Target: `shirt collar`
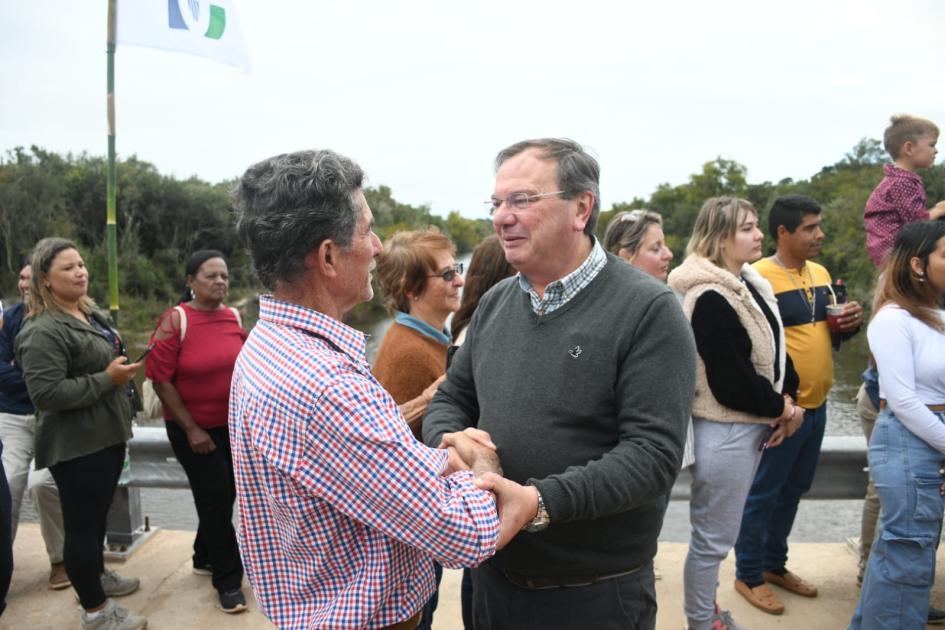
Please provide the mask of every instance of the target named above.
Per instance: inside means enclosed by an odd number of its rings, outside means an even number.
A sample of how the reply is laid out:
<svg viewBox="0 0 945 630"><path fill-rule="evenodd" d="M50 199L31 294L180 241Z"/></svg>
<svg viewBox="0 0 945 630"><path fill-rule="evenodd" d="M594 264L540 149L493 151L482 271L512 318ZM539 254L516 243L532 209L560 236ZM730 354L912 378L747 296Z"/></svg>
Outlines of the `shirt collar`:
<svg viewBox="0 0 945 630"><path fill-rule="evenodd" d="M323 338L354 359L363 362L365 358L366 341L364 333L318 311L295 304L279 300L270 295L260 295L259 320L293 328Z"/></svg>
<svg viewBox="0 0 945 630"><path fill-rule="evenodd" d="M395 313L395 321L424 335L444 344L449 345L452 340L451 333L447 330L438 330L426 322L420 319L403 312L399 311Z"/></svg>
<svg viewBox="0 0 945 630"><path fill-rule="evenodd" d="M567 303L592 281L608 261L606 255L597 238L591 235L593 245L591 251L583 263L574 271L560 279L546 285L543 298L539 298L528 279L520 272L516 275L521 289L531 296L533 308L543 303L553 303L555 308L559 307Z"/></svg>
<svg viewBox="0 0 945 630"><path fill-rule="evenodd" d="M905 170L893 164L886 164L884 167L884 175L891 177L901 177L907 179L922 181L921 177L917 173Z"/></svg>

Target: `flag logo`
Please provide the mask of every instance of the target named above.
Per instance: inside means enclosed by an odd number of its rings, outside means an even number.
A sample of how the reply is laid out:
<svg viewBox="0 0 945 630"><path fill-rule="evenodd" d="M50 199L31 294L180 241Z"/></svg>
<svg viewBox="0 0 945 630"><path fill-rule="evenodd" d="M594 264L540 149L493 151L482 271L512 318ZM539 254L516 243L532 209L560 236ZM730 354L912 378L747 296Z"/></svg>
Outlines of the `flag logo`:
<svg viewBox="0 0 945 630"><path fill-rule="evenodd" d="M223 35L226 28L226 10L221 6L198 0L168 0L168 26L173 29L186 30L196 33L202 33L206 38L219 40Z"/></svg>

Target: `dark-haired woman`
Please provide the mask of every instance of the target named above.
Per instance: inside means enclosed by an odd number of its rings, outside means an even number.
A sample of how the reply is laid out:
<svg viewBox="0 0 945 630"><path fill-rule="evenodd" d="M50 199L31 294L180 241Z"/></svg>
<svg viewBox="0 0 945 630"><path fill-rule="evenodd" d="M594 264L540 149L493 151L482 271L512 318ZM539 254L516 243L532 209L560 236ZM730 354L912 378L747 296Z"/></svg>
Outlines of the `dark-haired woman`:
<svg viewBox="0 0 945 630"><path fill-rule="evenodd" d="M860 597L849 629L925 628L945 505L942 468L945 461L945 314L940 307L945 291L945 223L937 220L906 225L898 233L874 305L874 314L867 330L870 348L879 370L880 410L869 445L869 466L881 504L879 532L872 547Z"/></svg>
<svg viewBox="0 0 945 630"><path fill-rule="evenodd" d="M490 235L481 241L474 249L466 276L460 306L451 320L451 330L454 345L459 347L463 343L468 326L482 296L499 281L516 273L515 269L507 261L499 239L496 235Z"/></svg>
<svg viewBox="0 0 945 630"><path fill-rule="evenodd" d="M80 628L139 630L146 627L147 620L120 607L110 598L131 594L139 588L139 579L124 577L104 567L103 550L108 510L123 466L136 399L131 381L141 364L129 364L121 338L88 296L88 271L75 243L61 238L45 238L35 245L31 258L32 276L28 296L28 314L15 343L15 353L37 414L35 438L35 468L49 468L58 486L64 525L64 565L83 609Z"/></svg>
<svg viewBox="0 0 945 630"><path fill-rule="evenodd" d="M224 305L229 283L227 264L222 253L215 250L201 250L192 255L186 266L186 287L178 305L163 313L152 339L153 349L147 360L146 373L163 405L166 429L170 443L189 480L199 521L194 544L193 571L201 575L211 575L223 612L234 613L247 609L242 588L243 570L232 521L235 487L228 428L229 391L235 361L247 336L241 325L238 311Z"/></svg>

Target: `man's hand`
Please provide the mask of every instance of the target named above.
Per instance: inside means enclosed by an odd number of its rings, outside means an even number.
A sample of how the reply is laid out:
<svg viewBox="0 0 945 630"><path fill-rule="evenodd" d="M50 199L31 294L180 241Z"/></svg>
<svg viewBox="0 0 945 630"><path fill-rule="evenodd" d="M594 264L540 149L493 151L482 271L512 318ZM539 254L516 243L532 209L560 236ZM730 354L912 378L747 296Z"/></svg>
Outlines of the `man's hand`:
<svg viewBox="0 0 945 630"><path fill-rule="evenodd" d="M844 304L844 310L841 316L839 324L839 328L841 332L851 332L857 330L860 326L862 322L862 306L856 301Z"/></svg>
<svg viewBox="0 0 945 630"><path fill-rule="evenodd" d="M481 489L493 492L496 497L496 505L500 521L499 526L499 533L496 549L501 549L520 532L522 528L534 519L538 511L538 490L532 486L524 486L493 473L486 473L476 480L476 485Z"/></svg>
<svg viewBox="0 0 945 630"><path fill-rule="evenodd" d="M468 428L463 431L443 434L439 448L446 448L454 451L459 457L478 477L487 472L491 472L502 476L502 471L496 451L496 447L487 432L473 428ZM453 467L452 461L448 469Z"/></svg>

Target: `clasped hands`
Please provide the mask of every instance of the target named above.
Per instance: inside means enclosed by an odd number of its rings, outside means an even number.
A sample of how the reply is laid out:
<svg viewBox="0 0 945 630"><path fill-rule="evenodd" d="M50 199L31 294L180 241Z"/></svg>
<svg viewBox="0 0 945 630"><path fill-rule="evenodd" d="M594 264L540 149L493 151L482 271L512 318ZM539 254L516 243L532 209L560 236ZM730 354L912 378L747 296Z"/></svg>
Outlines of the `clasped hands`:
<svg viewBox="0 0 945 630"><path fill-rule="evenodd" d="M784 440L792 435L803 424L805 409L799 406L795 403L790 395L784 394L784 407L781 415L769 424L773 429L763 445L766 448L772 448L781 444Z"/></svg>
<svg viewBox="0 0 945 630"><path fill-rule="evenodd" d="M536 516L538 509L538 493L535 487L521 485L504 477L496 450L496 446L487 432L474 428L468 428L463 431L443 434L439 448L448 450L448 465L444 473L448 475L461 470L471 470L476 476L475 484L481 489L492 492L495 496L497 510L499 517L499 533L496 548L501 549L527 524Z"/></svg>

